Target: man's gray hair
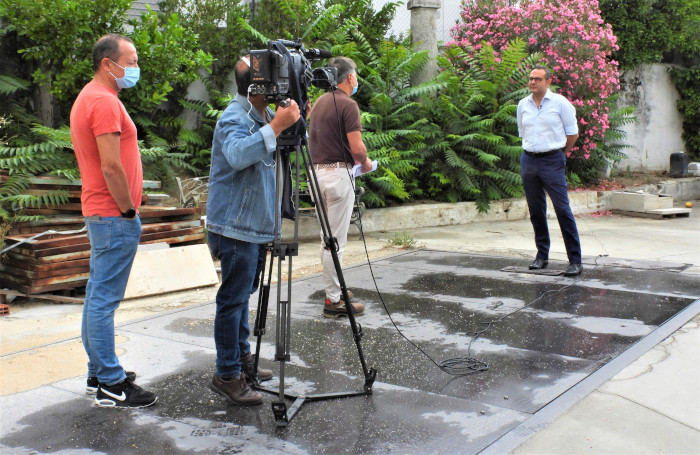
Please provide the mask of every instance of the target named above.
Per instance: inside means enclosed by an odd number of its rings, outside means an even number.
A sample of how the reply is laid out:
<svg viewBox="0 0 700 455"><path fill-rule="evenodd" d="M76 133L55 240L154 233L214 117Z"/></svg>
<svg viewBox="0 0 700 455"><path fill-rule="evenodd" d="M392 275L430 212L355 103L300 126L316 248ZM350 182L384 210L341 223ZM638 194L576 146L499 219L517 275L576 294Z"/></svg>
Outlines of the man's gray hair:
<svg viewBox="0 0 700 455"><path fill-rule="evenodd" d="M350 74L356 72L356 65L354 61L349 58L345 57L335 57L329 62L329 66L337 68L338 73L337 76L337 82L340 83L344 82Z"/></svg>
<svg viewBox="0 0 700 455"><path fill-rule="evenodd" d="M108 34L101 37L96 43L93 48L92 58L93 62L93 68L96 73L104 57L116 62L121 55L119 44L120 41L126 41L130 43L134 43L131 39L125 36L117 34Z"/></svg>

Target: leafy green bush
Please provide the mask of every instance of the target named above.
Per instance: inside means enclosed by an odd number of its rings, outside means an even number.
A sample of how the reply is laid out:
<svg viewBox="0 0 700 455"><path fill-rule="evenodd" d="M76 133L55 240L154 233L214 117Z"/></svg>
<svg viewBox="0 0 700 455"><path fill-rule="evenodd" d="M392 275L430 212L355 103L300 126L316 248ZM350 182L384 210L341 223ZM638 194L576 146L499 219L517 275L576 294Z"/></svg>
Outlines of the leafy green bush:
<svg viewBox="0 0 700 455"><path fill-rule="evenodd" d="M597 2L582 0L569 0L565 2L553 0L523 0L516 2L504 0L493 0L486 2L464 2L461 22L450 31L457 44L467 48L479 49L482 44L492 45L497 51L507 43L517 38L526 40L529 52L542 52L541 63L551 69L553 83L559 86L559 93L566 97L576 109L579 129L579 137L567 156L587 160L596 153L596 144L592 137L603 137L609 126L607 106L607 99L619 89L618 63L609 57L617 48L611 26L601 19Z"/></svg>
<svg viewBox="0 0 700 455"><path fill-rule="evenodd" d="M223 110L230 100L230 95L224 95L233 91L232 72L239 58L249 47L248 31L238 25L238 20L248 21L250 17L250 8L236 0L202 0L195 3L185 0L161 0L159 5L161 17L168 17L174 13L181 17L181 26L198 39L194 45L212 56L209 72L199 71L198 78L205 90L207 95L205 100L190 98L187 93L181 92L176 96L179 107L189 120L181 126L174 146L178 151L187 154L187 161L195 175L204 175L209 169L213 133L218 116L208 115L212 109Z"/></svg>
<svg viewBox="0 0 700 455"><path fill-rule="evenodd" d="M200 73L200 77L206 78L207 85L220 92L231 86L229 77L235 66L241 53L249 47L248 35L243 28L238 27L237 18L250 19L250 8L245 4L237 0L201 0L194 2L187 0L162 0L158 3L161 16L168 18L174 13L180 17L180 25L190 34L196 37L195 47L200 49L212 56L213 60L210 65L210 76Z"/></svg>
<svg viewBox="0 0 700 455"><path fill-rule="evenodd" d="M45 140L31 145L15 147L4 145L0 146L0 168L7 178L0 184L0 221L9 226L10 222L35 220L37 216L26 216L21 214L22 208L38 208L42 206L56 206L68 202L68 193L64 190L51 190L43 194L32 194L27 191L30 179L36 175L47 174L73 179L80 178L75 157L72 151L72 146L69 129L65 127L57 130L39 125L34 125L33 132Z"/></svg>
<svg viewBox="0 0 700 455"><path fill-rule="evenodd" d="M662 61L665 53L675 50L689 56L700 54L700 0L599 0L602 19L611 25L616 36L619 49L613 53L613 58L619 61L622 68L631 68L640 63L657 63Z"/></svg>
<svg viewBox="0 0 700 455"><path fill-rule="evenodd" d="M33 82L24 95L11 94L9 103L0 106L0 113L12 116L13 126L20 129L8 137L10 145L17 147L43 142L43 137L37 137L30 124L38 117L42 124L49 126L65 124L72 104L79 91L94 75L92 64L92 47L98 38L107 33L121 33L132 38L139 54L140 80L135 88L123 91L120 96L139 129L139 138L144 141L144 147L176 153L171 159L151 163L145 160L145 172L167 183L175 171L164 166L173 163L190 166L176 154L203 147L206 139L198 138L186 129L180 115L185 108L176 100L183 97L189 84L197 78L197 71L205 69L212 63L212 56L198 48L197 36L182 26L178 14L158 14L148 9L140 18L130 20L127 29L126 12L131 4L131 0L49 0L42 2L23 0L5 0L0 3L0 24L6 25L0 32L3 36L0 50L13 64L0 65L0 75L17 79L29 74ZM53 109L46 109L45 103L37 107L31 101L38 98L53 104Z"/></svg>
<svg viewBox="0 0 700 455"><path fill-rule="evenodd" d="M348 55L358 63L359 86L359 98L370 98L362 114L363 136L370 158L378 161L378 170L360 179L358 184L367 190L362 200L369 206L383 206L392 201L404 201L424 195L417 180L418 171L423 162L420 154L423 138L419 129L426 122L418 114L422 108L417 97L434 93L441 85L428 83L420 87L411 87L409 83L410 77L424 65L428 58L427 51L415 52L407 39L399 43L384 41L376 52L369 45L363 46L362 34L355 32L356 40L334 47L342 55ZM359 40L360 46L355 46Z"/></svg>
<svg viewBox="0 0 700 455"><path fill-rule="evenodd" d="M194 171L194 167L184 159L186 154L205 146L206 138L187 128L182 114L185 108L180 100L184 99L189 84L198 79L198 71L207 71L213 60L212 56L198 47L197 35L183 27L177 14L161 15L149 9L138 19L128 21L134 29L130 35L138 52L141 78L136 88L122 91L119 95L140 131L140 137L145 148L154 148L172 156L169 160L153 162L144 157L144 174L163 182L164 187L173 186L176 174L173 165Z"/></svg>
<svg viewBox="0 0 700 455"><path fill-rule="evenodd" d="M475 201L480 212L487 212L491 201L508 197L519 197L522 193L519 159L522 150L517 128L516 113L518 101L529 93L524 88L530 69L542 55L527 55L525 42L519 39L507 44L496 57L493 47L486 45L474 53L464 51L457 46L450 46L438 60L443 71L438 77L447 87L436 97L426 100L425 107L430 124L425 135L426 146L421 155L425 164L421 167L419 180L425 187L425 192L430 198L452 202L468 200Z"/></svg>
<svg viewBox="0 0 700 455"><path fill-rule="evenodd" d="M29 95L29 90L32 84L25 80L9 75L0 75L0 116L3 120L0 129L2 133L0 144L5 146L11 142L16 145L24 145L29 144L38 139L31 130L31 126L36 123L39 123L39 119L30 110L32 100Z"/></svg>
<svg viewBox="0 0 700 455"><path fill-rule="evenodd" d="M608 98L607 103L609 127L604 136L593 136L596 146L595 151L587 161L576 159L567 158L567 179L571 187L576 187L584 184L598 184L601 178L613 165L625 157L624 149L632 147L624 142L627 134L620 127L637 122L637 118L634 114L635 106L629 106L621 108L617 105L618 93Z"/></svg>
<svg viewBox="0 0 700 455"><path fill-rule="evenodd" d="M379 10L375 10L372 0L327 0L324 4L324 8L330 8L336 5L343 5L343 10L337 19L337 25L345 24L349 21L353 21L356 25L357 32L366 39L367 43L374 49L378 49L385 41L385 38L390 28L396 9L404 5L400 2L387 2L383 4ZM323 34L318 34L313 37L319 41L323 40Z"/></svg>
<svg viewBox="0 0 700 455"><path fill-rule="evenodd" d="M686 150L692 160L700 160L700 122L700 66L697 65L690 68L673 68L671 72L672 78L679 93L680 98L677 102L677 106L683 117L683 138L685 142Z"/></svg>
<svg viewBox="0 0 700 455"><path fill-rule="evenodd" d="M39 116L45 126L55 126L68 116L72 103L79 91L92 75L91 50L96 40L105 33L124 33L124 18L132 0L47 0L38 2L33 0L0 0L0 22L3 26L3 54L19 68L19 77L33 80L32 90L36 93L46 86L53 96L56 110L50 118L48 108ZM6 75L9 69L3 69Z"/></svg>
<svg viewBox="0 0 700 455"><path fill-rule="evenodd" d="M316 19L331 16L323 10L323 5L319 0L305 1L283 0L261 0L255 2L255 7L251 12L250 26L270 39L283 39L292 40L301 37L308 48L310 43L306 38L317 29L322 28L324 22ZM266 40L257 44L267 45ZM335 12L338 8L331 8Z"/></svg>

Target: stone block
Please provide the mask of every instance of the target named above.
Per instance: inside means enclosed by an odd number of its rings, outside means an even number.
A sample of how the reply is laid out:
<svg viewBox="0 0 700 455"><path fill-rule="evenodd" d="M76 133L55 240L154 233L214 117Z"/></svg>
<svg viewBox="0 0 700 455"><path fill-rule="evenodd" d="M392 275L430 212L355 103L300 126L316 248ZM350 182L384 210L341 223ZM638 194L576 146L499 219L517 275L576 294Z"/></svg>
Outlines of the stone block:
<svg viewBox="0 0 700 455"><path fill-rule="evenodd" d="M619 210L635 212L645 212L649 210L666 209L673 207L673 197L661 194L652 194L633 192L614 192L610 194L610 208L613 210Z"/></svg>
<svg viewBox="0 0 700 455"><path fill-rule="evenodd" d="M200 287L216 285L219 281L211 255L206 244L199 244L172 248L141 251L137 251L127 285L124 299L136 298Z"/></svg>

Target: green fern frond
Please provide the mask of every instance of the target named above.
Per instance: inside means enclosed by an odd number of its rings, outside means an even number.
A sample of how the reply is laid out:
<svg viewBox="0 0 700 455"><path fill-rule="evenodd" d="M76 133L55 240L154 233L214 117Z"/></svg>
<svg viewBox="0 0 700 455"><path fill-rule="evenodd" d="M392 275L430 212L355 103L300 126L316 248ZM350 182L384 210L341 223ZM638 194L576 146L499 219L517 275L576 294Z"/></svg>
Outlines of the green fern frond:
<svg viewBox="0 0 700 455"><path fill-rule="evenodd" d="M341 4L335 4L330 6L316 19L307 27L307 29L300 38L303 42L309 36L317 37L319 36L323 36L326 31L336 22L337 17L341 15L345 10L345 6Z"/></svg>
<svg viewBox="0 0 700 455"><path fill-rule="evenodd" d="M27 91L31 85L28 81L18 78L7 75L0 75L0 94L4 95L8 95L14 93L18 91Z"/></svg>
<svg viewBox="0 0 700 455"><path fill-rule="evenodd" d="M271 40L265 36L256 30L256 29L249 25L247 21L243 17L239 17L237 22L239 26L250 34L250 36L257 40L261 46L267 46L267 42Z"/></svg>

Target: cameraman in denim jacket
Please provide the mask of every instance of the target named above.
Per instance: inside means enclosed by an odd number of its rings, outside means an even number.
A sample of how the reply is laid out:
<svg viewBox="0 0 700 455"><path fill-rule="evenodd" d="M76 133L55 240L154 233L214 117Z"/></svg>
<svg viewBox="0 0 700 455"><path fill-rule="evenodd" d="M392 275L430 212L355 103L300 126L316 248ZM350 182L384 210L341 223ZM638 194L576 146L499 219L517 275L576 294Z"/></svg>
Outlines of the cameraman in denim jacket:
<svg viewBox="0 0 700 455"><path fill-rule="evenodd" d="M257 374L259 381L272 378L272 370L253 371L254 355L250 353L248 313L249 300L261 251L260 245L273 241L276 211L275 202L276 187L274 153L276 149L276 136L299 120L301 110L292 99L287 107L279 107L274 115L263 95L247 96L250 84L249 57L242 57L235 67L235 74L238 94L231 102L217 123L213 139L207 208L208 243L212 255L221 261L221 285L217 293L214 335L217 353L216 368L210 388L234 404L253 405L262 403L262 395L248 386L245 379Z"/></svg>

